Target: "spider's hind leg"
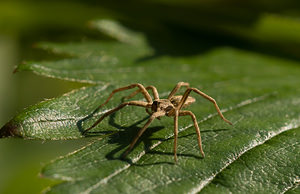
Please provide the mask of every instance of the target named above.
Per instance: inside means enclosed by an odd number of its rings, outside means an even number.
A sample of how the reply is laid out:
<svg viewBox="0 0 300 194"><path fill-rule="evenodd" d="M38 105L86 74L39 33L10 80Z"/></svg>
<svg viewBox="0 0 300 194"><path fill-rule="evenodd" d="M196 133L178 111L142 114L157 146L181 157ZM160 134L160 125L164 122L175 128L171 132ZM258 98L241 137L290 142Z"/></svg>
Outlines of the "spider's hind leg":
<svg viewBox="0 0 300 194"><path fill-rule="evenodd" d="M173 149L174 155L174 160L176 164L177 162L177 148L178 132L178 121L179 111L177 110L175 110L174 121L174 145Z"/></svg>
<svg viewBox="0 0 300 194"><path fill-rule="evenodd" d="M154 113L153 113L147 122L143 127L144 128L141 128L135 137L132 141L127 149L122 155L122 156L120 157L125 158L135 145L138 140L145 131L149 126L155 118L162 116L166 113L162 112L156 112Z"/></svg>

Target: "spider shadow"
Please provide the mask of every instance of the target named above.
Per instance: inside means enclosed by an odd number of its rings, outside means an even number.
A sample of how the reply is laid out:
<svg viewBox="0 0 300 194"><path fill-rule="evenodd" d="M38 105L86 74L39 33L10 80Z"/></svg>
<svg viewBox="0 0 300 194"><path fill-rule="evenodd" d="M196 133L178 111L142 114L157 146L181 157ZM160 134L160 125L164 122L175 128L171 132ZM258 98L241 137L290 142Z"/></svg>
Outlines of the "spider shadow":
<svg viewBox="0 0 300 194"><path fill-rule="evenodd" d="M116 115L119 112L116 112L108 116L108 124L116 129L120 131L111 130L92 132L89 131L84 134L85 137L94 137L102 135L106 135L111 134L109 137L108 143L113 144L118 144L118 147L107 154L106 157L109 160L121 160L126 161L132 165L132 161L129 159L124 159L119 156L115 156L122 150L129 145L139 130L141 129L142 125L138 126L151 117L147 116L139 120L128 126L123 126L119 124L115 121ZM135 146L135 147L143 141L145 151L150 150L150 146L152 145L152 141L149 137L154 133L164 128L163 126L158 126L154 127L148 127L139 140ZM85 130L82 124L89 119L90 119L98 112L100 108L98 107L90 114L76 123L78 130L83 134ZM122 98L122 102L124 101Z"/></svg>
<svg viewBox="0 0 300 194"><path fill-rule="evenodd" d="M174 162L167 162L168 161L164 162L146 163L140 164L134 163L130 163L135 166L141 166L139 167L145 166L160 165L165 164L172 165L176 165L176 163ZM177 157L185 157L199 159L204 159L201 154L200 151L197 155L197 153L195 154L177 153ZM147 154L154 155L175 156L173 152L166 152L154 150L148 150ZM207 130L201 131L201 133L205 133L216 132L214 133L220 132L227 131L230 129L216 129L212 130ZM151 140L159 140L163 142L168 141L173 141L174 139L175 138L171 137L167 139L152 138ZM190 134L178 136L178 139L185 138L191 136L195 136L195 133L190 133Z"/></svg>
<svg viewBox="0 0 300 194"><path fill-rule="evenodd" d="M85 133L84 133L86 129L83 128L83 123L88 120L92 118L102 107L97 107L93 112L84 118L80 120L76 123L78 129L81 134L84 134L85 137L90 137L102 135L113 133L116 131L96 131L98 132L89 131ZM114 119L113 119L116 113L116 112L108 116L110 118L109 121L109 125L110 125L116 128L123 129L123 127L115 122L114 123ZM144 121L147 118L143 118L145 119L142 119L133 125L136 125ZM123 103L125 99L123 96L120 103ZM101 114L99 117L100 118ZM100 122L99 125L101 124Z"/></svg>
<svg viewBox="0 0 300 194"><path fill-rule="evenodd" d="M92 118L100 109L100 107L97 108L90 114L84 118L79 120L76 124L77 127L80 133L86 137L90 137L102 135L113 133L113 131L104 131L92 132L88 132L84 134L85 129L83 127L83 123L88 120Z"/></svg>
<svg viewBox="0 0 300 194"><path fill-rule="evenodd" d="M110 136L110 140L108 142L112 144L118 144L118 147L107 154L106 157L109 160L122 160L128 162L129 164L133 164L132 160L125 158L120 157L120 152L131 143L134 138L143 125L139 125L150 118L150 116L147 116L130 125L131 126L121 126L115 122L115 118L116 114L112 114L109 119L109 124L112 126L116 127L121 130L117 133L114 134ZM151 126L147 128L147 129L139 139L136 144L135 147L141 143L145 144L143 149L146 153L147 152L149 151L152 144L153 139L149 138L154 133L160 130L164 129L164 127L163 126L159 126L151 127Z"/></svg>
<svg viewBox="0 0 300 194"><path fill-rule="evenodd" d="M115 120L117 112L116 112L108 116L108 124L113 127L119 129L119 131L113 130L102 131L92 132L87 132L84 137L91 137L110 134L109 138L108 143L112 144L116 144L119 146L104 156L109 160L121 160L126 162L132 165L141 166L154 165L165 164L174 165L174 162L160 162L144 164L139 164L133 163L132 159L126 158L121 158L120 156L121 150L128 146L134 138L137 133L141 128L140 124L149 119L149 115L139 120L128 126L123 126L117 123ZM161 142L173 140L173 136L167 139L157 138L149 138L154 133L164 128L163 126L156 126L154 127L148 127L144 133L139 139L135 147L139 144L143 142L144 146L144 151L148 154L156 154L170 156L175 154L172 152L166 152L151 150L151 145L152 147L154 141L161 141ZM77 126L80 132L84 133L83 122L91 118L98 112L100 108L96 108L91 114L77 122ZM199 154L188 154L178 153L177 156L182 157L192 157L196 159L202 159L202 155L201 157L199 152ZM214 132L226 131L230 129L216 129L214 130L207 130L201 131L201 133ZM178 139L183 138L190 136L195 135L195 133L191 133L183 136L179 136Z"/></svg>
<svg viewBox="0 0 300 194"><path fill-rule="evenodd" d="M117 143L120 145L105 156L109 160L120 160L125 161L130 164L136 166L159 165L164 164L173 165L177 163L165 161L145 164L138 164L134 163L131 159L127 158L121 158L118 154L122 150L129 145L135 136L137 132L142 128L137 126L149 118L149 116L142 119L127 127L121 126L116 123L114 119L116 114L112 114L109 120L109 124L113 126L124 130L110 136L109 143ZM155 127L148 127L144 134L140 137L135 146L135 147L142 143L144 144L144 151L148 154L157 155L157 154L169 156L173 156L174 154L173 152L169 152L155 151L151 149L153 142L161 141L160 142L172 141L175 139L172 137L166 139L160 138L150 138L152 134L164 128L163 126L157 126ZM181 157L189 157L197 159L204 159L200 154L192 154L178 153L177 156ZM214 130L206 130L202 131L202 133L226 131L230 129L216 129ZM179 136L178 139L196 135L193 133L189 133L191 134L183 135Z"/></svg>

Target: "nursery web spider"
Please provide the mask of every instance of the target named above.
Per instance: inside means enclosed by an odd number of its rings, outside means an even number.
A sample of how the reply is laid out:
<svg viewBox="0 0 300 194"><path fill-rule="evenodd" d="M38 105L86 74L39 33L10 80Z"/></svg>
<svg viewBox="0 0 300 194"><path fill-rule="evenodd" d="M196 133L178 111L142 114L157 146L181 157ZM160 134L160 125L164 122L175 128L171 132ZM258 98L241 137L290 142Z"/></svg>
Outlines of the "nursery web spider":
<svg viewBox="0 0 300 194"><path fill-rule="evenodd" d="M115 93L137 87L138 89L125 98L131 98L140 92L142 93L145 98L147 102L143 101L133 101L125 102L121 104L117 107L108 111L104 114L89 128L84 131L83 134L90 130L100 123L105 117L115 112L128 105L144 107L150 116L149 120L146 123L139 131L136 136L132 141L127 149L121 157L125 157L132 149L140 137L145 131L151 123L155 118L159 118L163 116L174 117L174 159L177 163L177 156L176 152L177 148L178 128L178 116L191 116L196 130L198 141L198 145L201 153L203 157L205 156L202 147L200 132L198 124L195 115L190 111L180 109L186 107L195 102L195 98L188 96L193 91L205 98L213 103L220 117L227 123L232 124L231 122L224 117L219 108L216 102L213 98L209 96L197 89L189 87L189 83L179 82L170 93L167 99L160 99L156 88L153 86L144 87L143 85L138 83L116 89L112 91L112 92L105 102L99 106L99 108L108 103L108 102L112 97ZM179 96L174 96L176 92L183 86L187 87L184 94ZM153 101L148 91L148 90L152 90L154 99Z"/></svg>

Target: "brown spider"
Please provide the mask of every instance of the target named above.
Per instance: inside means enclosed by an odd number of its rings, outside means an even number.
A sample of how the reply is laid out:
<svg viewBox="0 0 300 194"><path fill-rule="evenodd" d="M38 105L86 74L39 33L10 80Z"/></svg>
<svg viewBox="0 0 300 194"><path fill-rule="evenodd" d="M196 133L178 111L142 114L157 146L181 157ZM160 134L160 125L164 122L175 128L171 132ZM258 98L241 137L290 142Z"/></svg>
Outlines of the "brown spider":
<svg viewBox="0 0 300 194"><path fill-rule="evenodd" d="M125 102L113 109L109 111L104 114L89 128L84 131L83 134L93 128L97 125L107 116L115 112L128 105L139 106L146 108L147 113L150 114L150 118L140 131L138 133L122 156L125 157L132 149L140 137L148 127L155 118L159 118L162 116L174 117L174 159L177 163L177 157L176 152L177 148L178 128L178 116L185 116L190 115L193 121L196 131L198 138L198 145L201 153L203 157L205 156L202 147L200 132L198 124L195 115L190 111L180 109L187 106L195 102L195 98L189 96L190 92L193 91L212 102L221 118L228 123L233 124L225 118L222 114L215 100L211 97L207 95L199 90L195 88L190 88L188 83L183 82L179 82L170 93L167 99L159 99L159 96L157 90L154 86L149 86L145 88L143 85L138 83L123 87L113 90L109 97L104 103L99 106L99 108L108 103L108 102L116 92L119 92L137 87L140 88L125 98L131 98L140 92L143 94L147 102L143 101L133 101ZM185 93L181 96L174 96L174 94L183 86L187 87ZM154 102L150 95L147 90L151 89L154 97ZM147 110L151 108L151 111Z"/></svg>

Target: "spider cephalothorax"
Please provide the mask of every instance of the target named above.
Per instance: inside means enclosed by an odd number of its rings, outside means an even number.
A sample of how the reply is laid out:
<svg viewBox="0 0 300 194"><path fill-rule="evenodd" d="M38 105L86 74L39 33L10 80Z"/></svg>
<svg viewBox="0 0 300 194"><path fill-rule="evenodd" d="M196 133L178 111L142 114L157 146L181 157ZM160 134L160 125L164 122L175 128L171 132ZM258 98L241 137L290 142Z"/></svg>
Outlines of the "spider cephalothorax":
<svg viewBox="0 0 300 194"><path fill-rule="evenodd" d="M163 116L174 117L174 158L177 162L177 157L176 152L177 148L178 126L178 116L191 116L195 127L198 139L198 145L201 153L203 157L205 156L202 148L201 137L199 127L195 115L190 111L184 110L180 110L183 108L195 102L195 98L188 96L193 91L207 99L213 103L218 113L223 120L228 123L231 124L222 114L215 100L209 96L199 90L195 88L190 88L188 83L183 82L179 82L175 87L170 93L167 99L159 99L159 95L156 88L153 86L144 87L143 85L139 84L134 84L124 87L113 90L107 100L102 104L98 107L101 107L107 103L115 93L121 91L136 87L140 88L134 92L126 98L130 98L141 92L144 96L147 102L143 101L133 101L125 102L113 109L112 109L101 116L90 128L86 129L83 133L85 133L97 125L107 116L128 105L139 106L146 108L147 113L150 114L150 118L143 127L137 134L126 151L124 152L123 157L124 157L129 153L136 143L137 141L144 132L155 118L159 118ZM183 86L187 87L185 93L181 96L174 96L174 94ZM152 90L154 101L151 97L147 90ZM148 110L150 107L151 111Z"/></svg>
<svg viewBox="0 0 300 194"><path fill-rule="evenodd" d="M170 110L171 111L175 108L173 104L170 100L166 99L159 99L161 100L157 100L153 101L151 108L152 112L152 113L161 111L165 112L165 115L167 115L171 114Z"/></svg>

